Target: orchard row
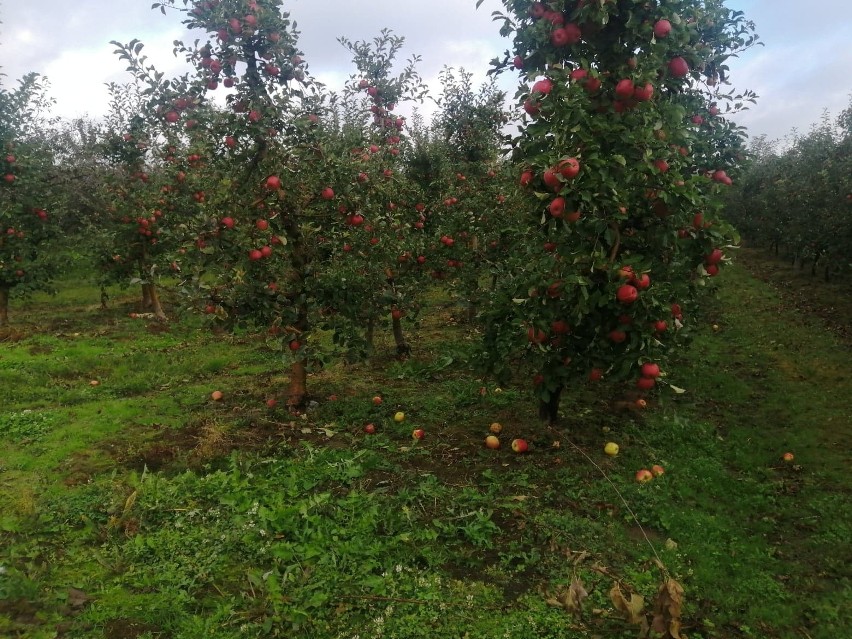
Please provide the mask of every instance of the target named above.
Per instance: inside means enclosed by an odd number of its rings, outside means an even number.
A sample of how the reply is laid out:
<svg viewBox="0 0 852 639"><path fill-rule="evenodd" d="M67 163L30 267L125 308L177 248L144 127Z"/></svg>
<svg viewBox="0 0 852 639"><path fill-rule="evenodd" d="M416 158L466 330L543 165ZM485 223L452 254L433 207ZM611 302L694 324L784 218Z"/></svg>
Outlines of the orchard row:
<svg viewBox="0 0 852 639"><path fill-rule="evenodd" d="M814 275L819 271L826 280L846 272L852 262L852 104L833 123L827 116L807 134L794 136L785 151L778 151L776 143L759 137L754 143L752 159L740 183L729 198L728 215L751 243L771 249L777 255L782 253L803 269L808 265Z"/></svg>
<svg viewBox="0 0 852 639"><path fill-rule="evenodd" d="M431 123L399 116L398 105L425 96L415 57L391 73L404 40L385 30L371 42L340 41L352 60L352 74L342 94L333 94L312 79L282 0L168 1L161 7L184 12L184 25L200 36L193 45L177 45L194 72L169 79L146 63L141 42L114 43L134 82L112 86L110 112L103 123L79 122L58 130L41 120L45 94L38 78L30 75L14 91L2 90L3 199L0 222L0 321L5 322L8 294L46 287L57 271L56 256L87 246L95 254L103 281L141 284L144 305L165 322L158 287L167 281L187 307L204 314L221 329L248 326L277 338L290 371L289 405L304 403L309 363L331 356L369 357L375 329L388 316L400 357L410 353L405 323L419 314L428 283L447 287L468 310L467 317L483 334L480 365L502 381L520 366L529 369L543 418L555 420L562 390L603 379L647 393L661 385L667 355L689 336L691 317L721 266L735 234L719 217L722 195L736 179L745 134L724 116L754 95L730 91L726 59L757 42L747 20L716 2L686 0L675 7L629 2L504 2L507 13L494 16L511 48L493 61L493 72L520 74L515 107L491 83L475 89L465 71L444 70L439 112ZM334 352L320 352L317 329L333 333ZM519 133L504 135L510 122Z"/></svg>

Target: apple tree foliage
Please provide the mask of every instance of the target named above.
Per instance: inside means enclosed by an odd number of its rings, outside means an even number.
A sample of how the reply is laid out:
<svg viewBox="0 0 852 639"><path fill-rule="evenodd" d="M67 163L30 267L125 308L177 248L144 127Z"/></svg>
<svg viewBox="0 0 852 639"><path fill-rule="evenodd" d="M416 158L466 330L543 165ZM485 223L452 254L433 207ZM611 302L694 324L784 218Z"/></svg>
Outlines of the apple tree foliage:
<svg viewBox="0 0 852 639"><path fill-rule="evenodd" d="M472 84L472 75L463 69L444 68L440 76L442 91L436 102L438 109L432 124L432 136L439 142L435 149L447 161L433 163L443 170L432 179L433 199L431 203L432 215L428 225L433 235L435 260L433 276L449 285L468 309L468 318L472 320L488 292L482 288L489 285L495 273L494 265L502 261L506 248L506 218L513 215L516 191L510 164L505 161L503 127L507 124L509 115L505 110L505 93L498 89L493 80L475 90Z"/></svg>
<svg viewBox="0 0 852 639"><path fill-rule="evenodd" d="M387 296L389 261L404 254L399 238L402 209L394 200L407 192L395 167L403 121L393 116L393 106L421 85L411 64L396 78L390 78L388 65L395 45L387 33L374 49L348 42L372 106L353 120L309 74L297 45L298 34L279 0L196 2L174 0L156 6L185 12L184 26L201 36L192 44L176 43L176 54L183 55L194 70L183 77L168 79L147 64L136 41L118 47L147 97L146 111L157 119L168 201L181 210L183 244L177 252L187 292L201 294L199 305L222 325L243 324L267 330L276 340L290 369L289 406L297 407L305 402L307 366L321 355L312 331L335 316L347 314L350 322L362 317L348 296L349 289L364 291L380 280L378 296ZM347 243L366 253L376 251L352 269L340 254ZM350 270L351 281L330 285L329 264ZM216 107L211 95L226 88L225 109ZM365 112L373 116L372 124L363 120ZM171 148L185 154L175 158Z"/></svg>
<svg viewBox="0 0 852 639"><path fill-rule="evenodd" d="M752 24L718 0L642 1L635 0L532 2L525 0L504 0L505 13L494 12L503 36L513 37L512 50L495 63L497 72L520 70L522 83L516 97L524 113L520 133L512 144L518 183L526 189L524 212L513 220L515 235L527 238L502 271L499 290L485 314L487 362L497 374L505 374L520 355L533 367L533 384L545 419L556 420L561 391L591 379L634 385L644 394L660 382L660 366L690 323L692 312L710 278L718 273L734 232L718 218L720 194L736 177L745 134L724 117L755 98L751 92L736 94L730 89L727 58L757 43Z"/></svg>
<svg viewBox="0 0 852 639"><path fill-rule="evenodd" d="M812 275L819 269L826 280L847 270L852 260L852 138L852 105L834 121L826 116L806 134L793 136L786 150L779 151L776 144L762 137L753 141L750 151L750 160L743 175L727 199L726 215L743 233L748 242L784 254L803 269L810 262Z"/></svg>
<svg viewBox="0 0 852 639"><path fill-rule="evenodd" d="M50 102L46 95L47 85L38 74L28 74L20 80L15 88L9 89L0 85L0 327L8 324L8 305L11 292L25 293L48 288L58 269L54 253L47 244L54 234L52 211L56 195L51 180L53 169L53 157L50 141L44 134L50 129L45 119Z"/></svg>
<svg viewBox="0 0 852 639"><path fill-rule="evenodd" d="M110 84L109 89L111 98L109 111L100 135L98 147L105 168L101 173L103 210L98 213L101 241L97 248L96 260L101 270L103 283L140 284L142 292L141 310L151 312L159 319L166 319L158 291L158 281L163 274L176 272L178 268L173 256L180 235L175 228L183 213L176 209L172 196L173 165L177 161L178 149L184 142L169 139L148 102L139 92L139 86Z"/></svg>
<svg viewBox="0 0 852 639"><path fill-rule="evenodd" d="M398 355L407 356L410 348L404 337L402 319L416 314L418 293L422 287L424 265L418 259L423 253L423 233L417 228L418 212L417 193L404 171L403 159L409 144L405 131L405 119L394 114L394 108L406 101L423 99L425 88L415 67L420 58L411 58L397 75L392 75L396 58L405 40L385 30L371 42L338 39L350 53L356 70L345 87L333 124L333 135L341 139L340 152L348 159L355 188L347 189L338 200L338 210L347 224L337 235L329 259L319 279L329 304L322 326L333 331L335 342L351 347L363 344L367 353L372 350L374 329L379 321L389 316Z"/></svg>

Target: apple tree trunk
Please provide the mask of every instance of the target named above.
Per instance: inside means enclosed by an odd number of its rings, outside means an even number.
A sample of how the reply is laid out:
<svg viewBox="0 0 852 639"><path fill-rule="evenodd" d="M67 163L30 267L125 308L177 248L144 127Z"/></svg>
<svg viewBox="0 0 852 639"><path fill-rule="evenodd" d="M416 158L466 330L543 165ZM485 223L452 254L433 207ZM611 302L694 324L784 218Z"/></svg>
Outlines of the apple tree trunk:
<svg viewBox="0 0 852 639"><path fill-rule="evenodd" d="M403 332L400 318L392 316L392 326L394 338L397 350L397 355L402 358L410 356L411 349L406 341Z"/></svg>
<svg viewBox="0 0 852 639"><path fill-rule="evenodd" d="M305 359L299 359L291 364L288 394L287 406L292 409L297 409L302 407L306 404L307 392L306 384L307 380L307 371Z"/></svg>
<svg viewBox="0 0 852 639"><path fill-rule="evenodd" d="M539 418L551 424L556 424L558 421L558 413L563 386L560 386L552 392L548 401L541 401L539 404Z"/></svg>
<svg viewBox="0 0 852 639"><path fill-rule="evenodd" d="M150 284L144 283L141 286L142 299L141 302L141 309L143 312L148 310L152 305L151 293L150 288Z"/></svg>
<svg viewBox="0 0 852 639"><path fill-rule="evenodd" d="M366 322L365 339L366 351L368 355L372 354L374 350L375 319L372 315Z"/></svg>
<svg viewBox="0 0 852 639"><path fill-rule="evenodd" d="M9 294L9 287L0 286L0 327L8 326L8 316Z"/></svg>
<svg viewBox="0 0 852 639"><path fill-rule="evenodd" d="M150 307L155 316L158 320L165 321L167 317L162 307L159 297L157 289L155 284L151 283L148 286L150 301Z"/></svg>

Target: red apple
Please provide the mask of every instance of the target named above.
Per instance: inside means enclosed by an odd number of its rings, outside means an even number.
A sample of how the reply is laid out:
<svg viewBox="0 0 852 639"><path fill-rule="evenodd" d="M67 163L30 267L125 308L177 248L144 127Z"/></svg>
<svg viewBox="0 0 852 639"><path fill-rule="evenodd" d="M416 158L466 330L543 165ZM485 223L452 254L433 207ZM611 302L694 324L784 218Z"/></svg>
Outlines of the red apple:
<svg viewBox="0 0 852 639"><path fill-rule="evenodd" d="M644 290L650 287L651 281L649 276L646 272L633 279L633 283L639 290Z"/></svg>
<svg viewBox="0 0 852 639"><path fill-rule="evenodd" d="M335 195L334 190L330 187L325 187L321 193L321 197L325 200L329 200L333 199Z"/></svg>
<svg viewBox="0 0 852 639"><path fill-rule="evenodd" d="M523 439L514 439L511 444L512 450L517 453L525 453L528 449L528 443Z"/></svg>
<svg viewBox="0 0 852 639"><path fill-rule="evenodd" d="M540 103L534 101L527 99L529 100L525 100L523 107L526 113L531 116L535 116L539 114L540 110Z"/></svg>
<svg viewBox="0 0 852 639"><path fill-rule="evenodd" d="M423 440L425 437L425 431L422 429L416 429L412 431L412 437L417 440Z"/></svg>
<svg viewBox="0 0 852 639"><path fill-rule="evenodd" d="M608 333L608 339L614 343L620 343L624 342L627 338L626 332L619 330L613 330Z"/></svg>
<svg viewBox="0 0 852 639"><path fill-rule="evenodd" d="M655 464L651 467L651 471L654 476L658 477L662 476L665 472L664 468L660 465Z"/></svg>
<svg viewBox="0 0 852 639"><path fill-rule="evenodd" d="M668 65L668 69L672 76L679 78L687 76L690 71L689 66L685 59L679 56L671 60Z"/></svg>
<svg viewBox="0 0 852 639"><path fill-rule="evenodd" d="M654 91L654 87L651 83L647 83L643 86L638 86L634 88L633 97L637 102L645 102L650 101L653 96Z"/></svg>
<svg viewBox="0 0 852 639"><path fill-rule="evenodd" d="M654 476L648 469L641 469L636 473L635 478L637 482L642 483L646 483L652 480Z"/></svg>
<svg viewBox="0 0 852 639"><path fill-rule="evenodd" d="M717 264L722 261L724 255L721 249L715 247L709 254L705 255L705 264L709 265L713 265Z"/></svg>
<svg viewBox="0 0 852 639"><path fill-rule="evenodd" d="M632 80L628 78L629 79L623 79L618 82L615 89L615 93L617 97L624 99L628 99L633 97L634 91L634 84Z"/></svg>
<svg viewBox="0 0 852 639"><path fill-rule="evenodd" d="M616 295L618 301L623 304L632 304L638 299L639 295L638 290L633 285L625 284L618 288Z"/></svg>
<svg viewBox="0 0 852 639"><path fill-rule="evenodd" d="M636 386L639 390L646 391L653 389L656 383L655 379L648 377L641 377L636 380Z"/></svg>
<svg viewBox="0 0 852 639"><path fill-rule="evenodd" d="M273 175L267 178L265 185L267 189L273 190L277 190L281 188L281 181L277 176Z"/></svg>
<svg viewBox="0 0 852 639"><path fill-rule="evenodd" d="M367 423L363 428L364 432L367 434L373 434L376 432L376 428L374 424L372 423Z"/></svg>
<svg viewBox="0 0 852 639"><path fill-rule="evenodd" d="M548 208L551 215L556 218L560 218L564 214L566 203L565 199L561 197L556 197L550 204Z"/></svg>
<svg viewBox="0 0 852 639"><path fill-rule="evenodd" d="M580 40L582 35L579 27L573 23L569 23L562 27L555 29L551 34L551 42L554 46L559 47L576 44Z"/></svg>
<svg viewBox="0 0 852 639"><path fill-rule="evenodd" d="M664 38L668 36L672 29L672 25L668 20L664 19L659 19L655 24L653 28L654 36L657 38Z"/></svg>
<svg viewBox="0 0 852 639"><path fill-rule="evenodd" d="M579 162L575 157L570 157L560 161L557 167L557 169L562 176L566 179L572 179L578 175L581 167Z"/></svg>
<svg viewBox="0 0 852 639"><path fill-rule="evenodd" d="M559 191L562 187L562 183L558 176L560 171L551 168L544 171L542 178L547 187L554 191Z"/></svg>
<svg viewBox="0 0 852 639"><path fill-rule="evenodd" d="M658 378L661 374L660 370L659 365L655 363L647 362L642 365L641 369L641 373L643 377L652 378Z"/></svg>
<svg viewBox="0 0 852 639"><path fill-rule="evenodd" d="M538 81L533 85L531 92L533 94L538 94L546 96L551 92L553 87L553 82L549 79L545 78Z"/></svg>

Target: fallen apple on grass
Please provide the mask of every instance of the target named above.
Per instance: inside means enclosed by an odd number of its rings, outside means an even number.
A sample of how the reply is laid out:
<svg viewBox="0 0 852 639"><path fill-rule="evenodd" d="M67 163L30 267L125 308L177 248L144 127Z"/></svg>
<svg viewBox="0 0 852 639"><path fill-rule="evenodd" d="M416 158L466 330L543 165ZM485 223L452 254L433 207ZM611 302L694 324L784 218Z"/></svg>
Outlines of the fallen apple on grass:
<svg viewBox="0 0 852 639"><path fill-rule="evenodd" d="M609 442L605 444L604 449L605 454L614 457L619 453L619 445L613 442Z"/></svg>
<svg viewBox="0 0 852 639"><path fill-rule="evenodd" d="M792 462L794 459L794 454L790 452L785 452L782 457L785 462Z"/></svg>
<svg viewBox="0 0 852 639"><path fill-rule="evenodd" d="M528 443L523 439L514 439L511 444L512 450L517 453L525 453L528 449Z"/></svg>
<svg viewBox="0 0 852 639"><path fill-rule="evenodd" d="M492 433L496 435L496 434L500 434L502 430L502 426L499 422L495 422L490 425L489 430Z"/></svg>
<svg viewBox="0 0 852 639"><path fill-rule="evenodd" d="M274 408L277 404L277 400L273 398L270 398L265 401L267 407L271 409L272 408Z"/></svg>
<svg viewBox="0 0 852 639"><path fill-rule="evenodd" d="M381 405L383 401L381 396L376 395L372 399L372 403L376 406L377 406Z"/></svg>
<svg viewBox="0 0 852 639"><path fill-rule="evenodd" d="M637 482L642 483L646 483L652 480L654 476L650 470L646 469L640 469L636 474L635 478Z"/></svg>
<svg viewBox="0 0 852 639"><path fill-rule="evenodd" d="M423 440L425 437L425 431L422 429L417 429L413 430L412 435L413 439L419 440Z"/></svg>
<svg viewBox="0 0 852 639"><path fill-rule="evenodd" d="M405 419L405 415L404 412L400 411L395 413L394 417L394 421L398 423L402 423Z"/></svg>
<svg viewBox="0 0 852 639"><path fill-rule="evenodd" d="M662 466L658 465L652 465L651 470L652 474L656 477L658 477L662 476L665 472L664 468Z"/></svg>
<svg viewBox="0 0 852 639"><path fill-rule="evenodd" d="M490 449L495 450L500 448L500 440L494 435L490 435L485 438L485 446Z"/></svg>
<svg viewBox="0 0 852 639"><path fill-rule="evenodd" d="M374 424L370 423L369 423L365 425L363 429L366 434L373 434L376 432L376 428Z"/></svg>
<svg viewBox="0 0 852 639"><path fill-rule="evenodd" d="M222 400L223 396L222 392L218 390L216 390L212 392L210 396L213 401L218 401Z"/></svg>

